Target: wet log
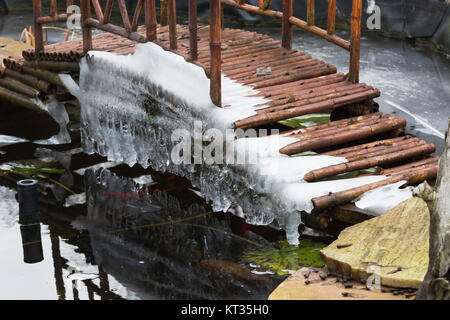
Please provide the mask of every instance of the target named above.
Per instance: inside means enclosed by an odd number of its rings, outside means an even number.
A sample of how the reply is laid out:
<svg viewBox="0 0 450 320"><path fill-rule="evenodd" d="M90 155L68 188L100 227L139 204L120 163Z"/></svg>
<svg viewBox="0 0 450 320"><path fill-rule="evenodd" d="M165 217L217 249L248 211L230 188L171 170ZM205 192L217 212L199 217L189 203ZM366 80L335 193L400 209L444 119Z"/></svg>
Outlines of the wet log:
<svg viewBox="0 0 450 320"><path fill-rule="evenodd" d="M70 72L79 73L80 70L79 63L75 62L68 62L44 61L37 60L33 61L24 61L22 65L33 68L42 69L61 72Z"/></svg>
<svg viewBox="0 0 450 320"><path fill-rule="evenodd" d="M391 131L400 128L404 128L406 125L406 120L402 118L392 119L365 126L357 127L353 130L348 130L344 129L337 132L330 132L330 134L302 141L295 142L280 149L280 152L284 154L290 155L306 151L311 151L323 149L332 146L369 137L374 135Z"/></svg>
<svg viewBox="0 0 450 320"><path fill-rule="evenodd" d="M175 50L177 49L177 35L176 14L176 4L175 0L168 0L168 15L169 31L170 49Z"/></svg>
<svg viewBox="0 0 450 320"><path fill-rule="evenodd" d="M37 78L41 80L43 80L58 86L65 88L64 84L63 83L59 78L59 74L55 73L45 70L34 68L23 65L22 67L22 71Z"/></svg>
<svg viewBox="0 0 450 320"><path fill-rule="evenodd" d="M190 45L189 47L190 59L193 60L197 60L198 58L197 32L197 0L189 0L189 41Z"/></svg>
<svg viewBox="0 0 450 320"><path fill-rule="evenodd" d="M110 24L102 24L97 20L92 18L88 18L90 19L87 19L86 24L90 28L94 28L98 29L118 35L129 39L134 41L143 43L147 41L146 40L144 36L137 32L127 32L126 29Z"/></svg>
<svg viewBox="0 0 450 320"><path fill-rule="evenodd" d="M138 27L140 17L141 17L143 6L144 8L144 0L138 0L137 4L136 5L135 12L133 16L131 30L132 32L136 32Z"/></svg>
<svg viewBox="0 0 450 320"><path fill-rule="evenodd" d="M6 89L0 87L0 98L5 101L12 104L26 108L39 113L47 113L47 111L46 111L41 108L35 103L31 101L28 97L10 90Z"/></svg>
<svg viewBox="0 0 450 320"><path fill-rule="evenodd" d="M37 98L39 95L39 91L33 88L22 83L10 80L4 79L0 79L0 87L3 87L12 91L15 92L25 95L31 98Z"/></svg>
<svg viewBox="0 0 450 320"><path fill-rule="evenodd" d="M327 30L328 34L332 35L333 34L335 33L335 26L336 8L336 0L329 0L328 17Z"/></svg>
<svg viewBox="0 0 450 320"><path fill-rule="evenodd" d="M222 107L221 79L221 70L222 66L221 57L221 2L220 0L212 0L210 3L210 44L211 58L210 66L211 70L210 72L211 76L210 87L210 94L212 102L217 106Z"/></svg>
<svg viewBox="0 0 450 320"><path fill-rule="evenodd" d="M351 39L350 56L349 79L353 83L359 83L360 53L361 28L362 10L362 0L353 0L353 5L351 17Z"/></svg>
<svg viewBox="0 0 450 320"><path fill-rule="evenodd" d="M42 50L44 46L43 41L43 32L41 23L37 22L38 18L42 16L42 4L41 0L33 0L33 4L34 24L34 28L35 46L35 50L38 52Z"/></svg>
<svg viewBox="0 0 450 320"><path fill-rule="evenodd" d="M156 11L155 0L145 0L145 13L146 35L146 40L149 41L155 40L157 37L157 24Z"/></svg>
<svg viewBox="0 0 450 320"><path fill-rule="evenodd" d="M440 300L450 300L450 196L450 119L446 136L445 149L439 162L439 169L435 188L430 187L426 182L420 190L420 195L426 202L429 208L430 212L429 266L423 283L418 292L417 299Z"/></svg>
<svg viewBox="0 0 450 320"><path fill-rule="evenodd" d="M283 5L282 26L282 47L288 50L292 50L292 26L290 22L289 23L289 19L293 14L293 0L283 0Z"/></svg>
<svg viewBox="0 0 450 320"><path fill-rule="evenodd" d="M429 167L429 168L411 171L401 174L394 175L386 179L377 182L346 190L319 197L313 198L312 200L315 210L319 211L352 201L364 193L379 187L405 180L407 184L416 184L426 180L432 180L436 178L437 172L437 167Z"/></svg>
<svg viewBox="0 0 450 320"><path fill-rule="evenodd" d="M376 156L361 160L353 161L310 171L304 176L304 180L310 182L316 181L328 177L335 176L339 174L383 165L393 163L398 161L432 153L435 151L435 147L433 143L420 145L396 152L389 153L385 155Z"/></svg>
<svg viewBox="0 0 450 320"><path fill-rule="evenodd" d="M5 69L3 74L7 77L17 80L34 88L45 93L50 93L54 89L52 85L48 82L46 81L40 80L36 77L30 75L26 75L9 69Z"/></svg>
<svg viewBox="0 0 450 320"><path fill-rule="evenodd" d="M101 19L100 22L102 24L107 24L109 23L112 11L114 0L107 0L103 17L102 21Z"/></svg>

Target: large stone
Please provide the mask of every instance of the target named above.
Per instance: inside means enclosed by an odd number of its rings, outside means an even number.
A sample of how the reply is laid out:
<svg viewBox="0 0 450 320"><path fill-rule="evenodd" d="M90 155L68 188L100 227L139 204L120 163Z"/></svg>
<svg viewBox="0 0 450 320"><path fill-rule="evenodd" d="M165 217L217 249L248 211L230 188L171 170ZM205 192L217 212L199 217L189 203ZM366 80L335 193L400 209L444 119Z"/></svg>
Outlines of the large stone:
<svg viewBox="0 0 450 320"><path fill-rule="evenodd" d="M428 263L429 237L429 211L426 203L420 198L416 197L405 201L382 215L345 229L339 236L337 240L321 251L329 270L343 274L357 280L365 280L373 273L380 276L382 285L393 287L408 288L418 288L422 282L427 271Z"/></svg>
<svg viewBox="0 0 450 320"><path fill-rule="evenodd" d="M323 280L319 277L325 271L311 270L313 268L302 268L281 283L271 294L268 300L400 300L409 299L404 295L395 295L389 292L382 292L379 290L367 290L365 285L355 281L349 281L344 284L340 282L336 282L336 277L328 277Z"/></svg>
<svg viewBox="0 0 450 320"><path fill-rule="evenodd" d="M21 56L23 50L27 50L33 48L25 43L18 41L5 37L0 37L0 69L3 65L3 59L10 56Z"/></svg>

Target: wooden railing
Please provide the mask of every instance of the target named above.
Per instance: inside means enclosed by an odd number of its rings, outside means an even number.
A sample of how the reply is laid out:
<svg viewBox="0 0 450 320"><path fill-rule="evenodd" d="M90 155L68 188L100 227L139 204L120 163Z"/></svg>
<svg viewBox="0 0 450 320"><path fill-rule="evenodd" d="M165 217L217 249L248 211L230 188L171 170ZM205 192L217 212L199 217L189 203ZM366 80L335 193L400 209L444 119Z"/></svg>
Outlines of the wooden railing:
<svg viewBox="0 0 450 320"><path fill-rule="evenodd" d="M351 18L351 37L350 42L341 38L335 34L335 22L336 0L329 0L328 20L327 31L315 25L315 0L307 0L307 22L293 16L293 10L294 0L283 0L283 12L270 10L271 0L258 0L258 6L247 4L245 0L210 0L210 65L208 70L198 62L197 35L197 0L189 0L189 27L190 47L188 61L196 64L204 68L210 80L210 93L212 101L216 106L221 106L221 43L222 5L226 5L252 13L282 19L282 46L288 50L292 49L292 27L296 26L331 42L350 52L349 80L355 84L359 81L360 40L361 32L362 0L353 0L353 6ZM130 20L124 0L117 0L122 18L123 27L111 24L110 19L114 0L108 0L103 12L98 0L81 0L81 23L83 39L83 48L85 52L92 50L92 28L119 35L138 42L155 42L167 50L177 51L176 0L168 0L169 47L168 48L157 39L157 24L155 0L138 0L132 21ZM56 0L50 0L50 16L42 16L42 0L33 0L35 22L35 47L37 52L43 49L42 24L66 21L68 14L56 14ZM146 37L137 32L138 23L143 10L145 14ZM91 18L91 3L95 12L97 19ZM73 4L73 0L67 0L67 5Z"/></svg>

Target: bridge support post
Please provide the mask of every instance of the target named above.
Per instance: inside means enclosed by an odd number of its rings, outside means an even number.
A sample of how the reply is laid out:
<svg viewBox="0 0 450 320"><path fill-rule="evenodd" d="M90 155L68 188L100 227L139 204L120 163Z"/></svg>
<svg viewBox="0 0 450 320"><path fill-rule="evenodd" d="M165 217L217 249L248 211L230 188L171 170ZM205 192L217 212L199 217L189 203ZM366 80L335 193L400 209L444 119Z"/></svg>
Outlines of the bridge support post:
<svg viewBox="0 0 450 320"><path fill-rule="evenodd" d="M190 49L190 58L193 62L194 61L198 59L197 35L197 0L189 0L189 27Z"/></svg>
<svg viewBox="0 0 450 320"><path fill-rule="evenodd" d="M88 20L90 19L91 15L90 4L90 0L81 0L81 20L82 28L83 46L83 50L85 53L88 51L92 50L92 31L88 24Z"/></svg>
<svg viewBox="0 0 450 320"><path fill-rule="evenodd" d="M37 22L37 19L42 16L42 0L33 0L34 23L35 48L35 52L39 52L39 51L43 50L43 33L42 26L41 24Z"/></svg>
<svg viewBox="0 0 450 320"><path fill-rule="evenodd" d="M352 12L351 17L351 34L350 57L349 80L353 83L359 83L360 56L360 47L361 31L362 9L362 0L353 0Z"/></svg>
<svg viewBox="0 0 450 320"><path fill-rule="evenodd" d="M282 29L282 47L286 49L291 50L292 48L292 25L289 21L289 17L290 19L293 15L293 0L283 0L283 8Z"/></svg>
<svg viewBox="0 0 450 320"><path fill-rule="evenodd" d="M211 76L210 81L210 94L212 102L217 106L221 107L221 39L221 0L210 0L210 49L211 53L210 72Z"/></svg>
<svg viewBox="0 0 450 320"><path fill-rule="evenodd" d="M176 5L175 0L169 0L168 6L169 14L168 12L169 26L169 31L170 49L172 50L176 50L177 48L177 40L176 19Z"/></svg>
<svg viewBox="0 0 450 320"><path fill-rule="evenodd" d="M146 35L146 41L152 41L157 39L157 24L156 11L155 0L145 0L145 13Z"/></svg>

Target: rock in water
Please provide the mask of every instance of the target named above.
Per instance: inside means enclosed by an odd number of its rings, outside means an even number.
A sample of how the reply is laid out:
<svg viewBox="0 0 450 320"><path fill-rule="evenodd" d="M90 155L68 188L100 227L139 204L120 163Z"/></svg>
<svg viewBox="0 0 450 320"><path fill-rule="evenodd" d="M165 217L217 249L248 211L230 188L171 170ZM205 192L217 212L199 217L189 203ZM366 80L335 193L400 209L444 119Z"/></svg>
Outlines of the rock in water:
<svg viewBox="0 0 450 320"><path fill-rule="evenodd" d="M346 281L345 283L339 282L335 276L321 276L325 272L314 268L310 268L306 267L299 270L278 286L269 296L269 300L402 300L409 299L404 295L395 295L389 291L382 292L379 290L366 290L365 285L355 281Z"/></svg>
<svg viewBox="0 0 450 320"><path fill-rule="evenodd" d="M345 229L339 236L337 240L321 251L328 268L332 272L343 274L357 280L365 280L373 273L380 275L382 285L400 288L418 288L422 282L427 271L428 264L429 238L429 211L426 203L421 198L415 197L401 203L392 209L380 216Z"/></svg>

